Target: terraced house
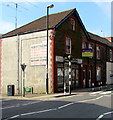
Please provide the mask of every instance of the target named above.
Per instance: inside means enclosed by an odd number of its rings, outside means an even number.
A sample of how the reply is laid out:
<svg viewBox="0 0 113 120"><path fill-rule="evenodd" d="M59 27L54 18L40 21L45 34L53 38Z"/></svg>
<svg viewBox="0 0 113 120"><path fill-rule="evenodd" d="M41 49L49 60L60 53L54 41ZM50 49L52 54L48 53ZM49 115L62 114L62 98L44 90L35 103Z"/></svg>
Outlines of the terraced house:
<svg viewBox="0 0 113 120"><path fill-rule="evenodd" d="M112 73L113 75L113 43L106 39L88 32L85 27L76 9L73 9L49 15L49 22L48 45L48 82L46 81L46 77L47 49L47 37L46 20L46 16L43 17L3 35L0 40L0 59L1 57L0 66L0 77L1 83L2 93L7 93L7 85L15 85L15 94L19 94L22 93L22 87L33 87L33 93L46 93L47 85L49 93L52 93L62 91L65 87L68 91L69 83L69 62L66 56L70 55L73 57L71 61L71 89L85 88L97 86L101 84L102 85L111 84L113 81ZM23 72L21 68L21 64L26 63L25 73L24 86L23 85Z"/></svg>

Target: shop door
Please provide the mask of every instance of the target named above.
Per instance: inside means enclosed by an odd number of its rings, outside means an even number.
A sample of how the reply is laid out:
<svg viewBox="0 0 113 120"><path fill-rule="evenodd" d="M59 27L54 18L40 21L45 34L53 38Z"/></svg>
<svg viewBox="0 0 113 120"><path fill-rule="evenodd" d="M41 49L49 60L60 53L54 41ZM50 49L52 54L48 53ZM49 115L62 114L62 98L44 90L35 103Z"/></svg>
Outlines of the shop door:
<svg viewBox="0 0 113 120"><path fill-rule="evenodd" d="M89 68L89 87L91 87L91 82L92 76L91 72L92 74L91 65Z"/></svg>
<svg viewBox="0 0 113 120"><path fill-rule="evenodd" d="M84 66L83 71L83 88L87 87L86 86L86 80L87 78L86 77L88 76L86 75L87 73L86 69L87 71L86 66Z"/></svg>
<svg viewBox="0 0 113 120"><path fill-rule="evenodd" d="M75 76L76 84L76 88L80 87L79 86L79 70L77 68L75 71Z"/></svg>
<svg viewBox="0 0 113 120"><path fill-rule="evenodd" d="M69 68L67 67L65 67L64 72L64 82L66 86L66 91L69 87Z"/></svg>
<svg viewBox="0 0 113 120"><path fill-rule="evenodd" d="M57 68L57 79L58 79L57 83L58 91L62 91L63 89L63 68Z"/></svg>
<svg viewBox="0 0 113 120"><path fill-rule="evenodd" d="M75 75L75 69L72 69L72 73L71 71L72 75L71 73L72 77L72 83L71 87L72 89L76 88L75 85L76 87Z"/></svg>

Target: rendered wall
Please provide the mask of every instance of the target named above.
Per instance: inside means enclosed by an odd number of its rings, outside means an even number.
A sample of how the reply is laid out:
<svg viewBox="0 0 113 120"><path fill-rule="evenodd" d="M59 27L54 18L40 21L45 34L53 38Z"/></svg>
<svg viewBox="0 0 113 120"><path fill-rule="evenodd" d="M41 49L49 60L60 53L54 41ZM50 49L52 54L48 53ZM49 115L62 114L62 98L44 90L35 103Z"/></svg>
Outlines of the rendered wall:
<svg viewBox="0 0 113 120"><path fill-rule="evenodd" d="M21 64L25 63L27 65L25 71L25 87L33 87L33 93L45 93L46 91L46 58L47 46L46 48L47 40L46 31L40 31L42 32L38 32L21 35L13 37L5 38L3 39L2 58L2 93L5 94L7 93L7 85L11 85L11 84L15 85L15 93L17 94L22 93L23 74L22 70L21 69ZM49 57L48 55L49 61L49 92L53 92L53 83L51 86L51 84L53 80L52 75L51 75L53 71L52 70L52 46L51 42L52 42L49 38ZM41 62L34 62L34 61L36 57L36 61L37 61L37 57L43 56L44 55L45 59L45 60ZM44 43L45 44L44 51L46 53L42 53L43 55L41 55L40 48L42 52ZM34 48L37 47L37 49ZM33 51L34 50L36 51Z"/></svg>

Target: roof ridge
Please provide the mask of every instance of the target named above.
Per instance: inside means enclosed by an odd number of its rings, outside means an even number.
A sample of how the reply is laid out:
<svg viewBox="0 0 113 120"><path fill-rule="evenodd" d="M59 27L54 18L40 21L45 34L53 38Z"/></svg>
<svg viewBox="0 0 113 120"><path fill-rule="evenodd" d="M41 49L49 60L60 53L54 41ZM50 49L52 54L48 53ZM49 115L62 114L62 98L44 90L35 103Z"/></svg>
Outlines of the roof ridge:
<svg viewBox="0 0 113 120"><path fill-rule="evenodd" d="M45 19L46 16L43 16L30 22L19 27L8 32L3 35L3 36L7 36L5 35L12 33L13 31L17 31L23 28L23 27L26 28L26 27L36 23L38 23L36 22L42 20L40 19ZM68 12L71 12L77 8L73 8L71 9L59 12L53 13L54 14L49 14L50 17L53 16L61 14ZM26 31L25 30L25 32L26 32Z"/></svg>

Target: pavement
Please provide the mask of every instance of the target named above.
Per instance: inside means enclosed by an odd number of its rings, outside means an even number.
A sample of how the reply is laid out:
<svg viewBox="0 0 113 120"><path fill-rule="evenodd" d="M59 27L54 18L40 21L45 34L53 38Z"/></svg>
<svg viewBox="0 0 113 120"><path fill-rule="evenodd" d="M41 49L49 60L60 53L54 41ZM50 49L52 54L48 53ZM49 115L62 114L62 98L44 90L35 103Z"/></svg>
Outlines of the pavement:
<svg viewBox="0 0 113 120"><path fill-rule="evenodd" d="M63 97L75 95L81 94L89 92L92 92L92 89L90 88L83 88L85 89L81 88L83 89L72 90L70 95L67 91L64 95L64 92L57 93L45 94L35 94L29 93L25 94L24 98L22 95L18 95L10 96L2 94L0 97L0 99L13 99L28 100L41 100L53 98L59 97ZM104 87L100 90L104 90L106 87ZM96 88L95 88L96 91L100 89Z"/></svg>

